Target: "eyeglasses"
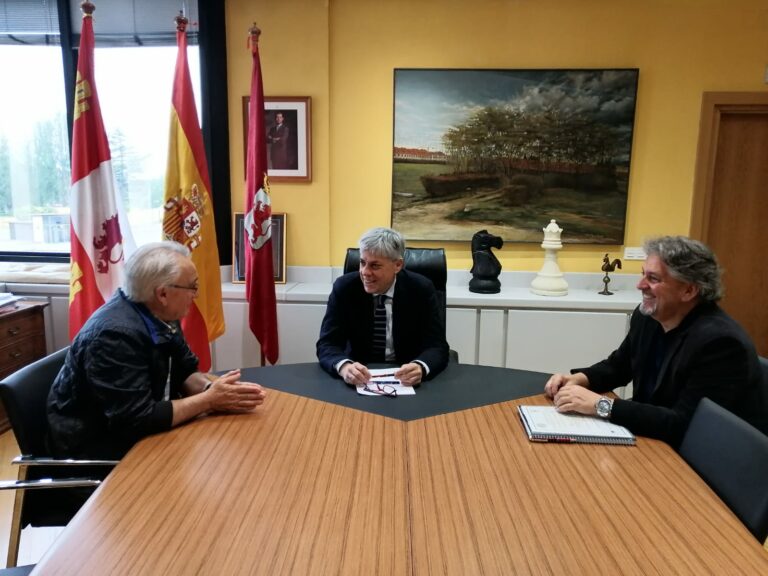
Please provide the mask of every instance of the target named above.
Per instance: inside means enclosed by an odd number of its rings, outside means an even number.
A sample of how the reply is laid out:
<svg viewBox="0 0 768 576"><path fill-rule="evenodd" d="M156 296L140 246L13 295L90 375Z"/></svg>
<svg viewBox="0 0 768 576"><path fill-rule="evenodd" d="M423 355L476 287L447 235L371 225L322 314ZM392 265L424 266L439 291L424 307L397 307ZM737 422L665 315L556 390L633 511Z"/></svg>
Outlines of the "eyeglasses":
<svg viewBox="0 0 768 576"><path fill-rule="evenodd" d="M173 287L178 289L187 290L193 292L196 297L199 291L199 287L198 285L190 286L186 286L175 284L169 284L170 287Z"/></svg>
<svg viewBox="0 0 768 576"><path fill-rule="evenodd" d="M366 384L363 388L363 390L375 394L382 395L390 397L397 397L397 391L395 387L390 385L372 384Z"/></svg>

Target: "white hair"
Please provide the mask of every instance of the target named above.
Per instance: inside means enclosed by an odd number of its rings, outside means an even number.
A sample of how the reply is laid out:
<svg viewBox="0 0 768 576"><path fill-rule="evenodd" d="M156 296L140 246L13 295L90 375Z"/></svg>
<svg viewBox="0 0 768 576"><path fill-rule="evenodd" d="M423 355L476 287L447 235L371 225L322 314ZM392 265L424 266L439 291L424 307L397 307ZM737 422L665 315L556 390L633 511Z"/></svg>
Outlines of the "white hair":
<svg viewBox="0 0 768 576"><path fill-rule="evenodd" d="M126 263L123 289L127 297L132 301L145 303L151 300L156 288L175 282L181 272L182 257L188 258L190 253L186 247L176 242L170 241L163 241L145 244L138 248Z"/></svg>

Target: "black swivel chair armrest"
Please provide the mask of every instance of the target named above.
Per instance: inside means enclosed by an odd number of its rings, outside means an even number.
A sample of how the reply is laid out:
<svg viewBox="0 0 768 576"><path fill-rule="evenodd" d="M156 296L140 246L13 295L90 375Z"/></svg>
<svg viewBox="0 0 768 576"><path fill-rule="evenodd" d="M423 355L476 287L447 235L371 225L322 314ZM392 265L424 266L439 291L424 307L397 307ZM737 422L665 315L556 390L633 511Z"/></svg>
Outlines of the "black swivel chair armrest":
<svg viewBox="0 0 768 576"><path fill-rule="evenodd" d="M46 457L35 457L22 455L14 458L12 464L16 465L35 466L115 466L120 462L117 460L63 459L58 459Z"/></svg>
<svg viewBox="0 0 768 576"><path fill-rule="evenodd" d="M55 479L45 478L45 479L11 481L0 481L0 490L37 489L69 488L84 487L95 487L100 485L102 480L85 478L77 478Z"/></svg>
<svg viewBox="0 0 768 576"><path fill-rule="evenodd" d="M89 478L41 478L39 479L28 479L12 481L0 481L0 490L37 489L89 487L95 487L101 484L101 479ZM18 456L13 459L12 464L33 468L39 466L63 468L70 467L93 466L115 466L120 462L116 460L91 460L69 459L58 459L47 457Z"/></svg>

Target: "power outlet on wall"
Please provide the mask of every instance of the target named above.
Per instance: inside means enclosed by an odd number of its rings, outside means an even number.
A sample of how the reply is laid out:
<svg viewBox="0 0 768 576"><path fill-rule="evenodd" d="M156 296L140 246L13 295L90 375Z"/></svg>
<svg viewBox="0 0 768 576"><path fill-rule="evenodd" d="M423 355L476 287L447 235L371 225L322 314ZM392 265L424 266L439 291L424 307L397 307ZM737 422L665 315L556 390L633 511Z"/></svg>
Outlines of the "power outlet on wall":
<svg viewBox="0 0 768 576"><path fill-rule="evenodd" d="M645 260L646 255L642 247L624 247L624 260Z"/></svg>

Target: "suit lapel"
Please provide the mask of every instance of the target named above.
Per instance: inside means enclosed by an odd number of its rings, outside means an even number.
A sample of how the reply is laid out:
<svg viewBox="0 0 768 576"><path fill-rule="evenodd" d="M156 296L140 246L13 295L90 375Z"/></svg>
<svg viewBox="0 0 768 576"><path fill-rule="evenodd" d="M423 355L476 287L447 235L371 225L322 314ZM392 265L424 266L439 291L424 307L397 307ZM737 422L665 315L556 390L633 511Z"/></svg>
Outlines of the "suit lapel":
<svg viewBox="0 0 768 576"><path fill-rule="evenodd" d="M373 327L374 307L373 296L364 290L362 280L358 277L358 287L359 285L358 295L359 305L353 308L361 312L358 322L363 336L367 352L366 357L370 355L372 351L373 339Z"/></svg>
<svg viewBox="0 0 768 576"><path fill-rule="evenodd" d="M393 326L392 325L393 340L396 356L400 357L398 344L402 345L407 339L407 335L400 332L407 323L404 318L408 313L407 307L408 297L408 289L407 280L402 270L397 276L393 300L392 318Z"/></svg>

